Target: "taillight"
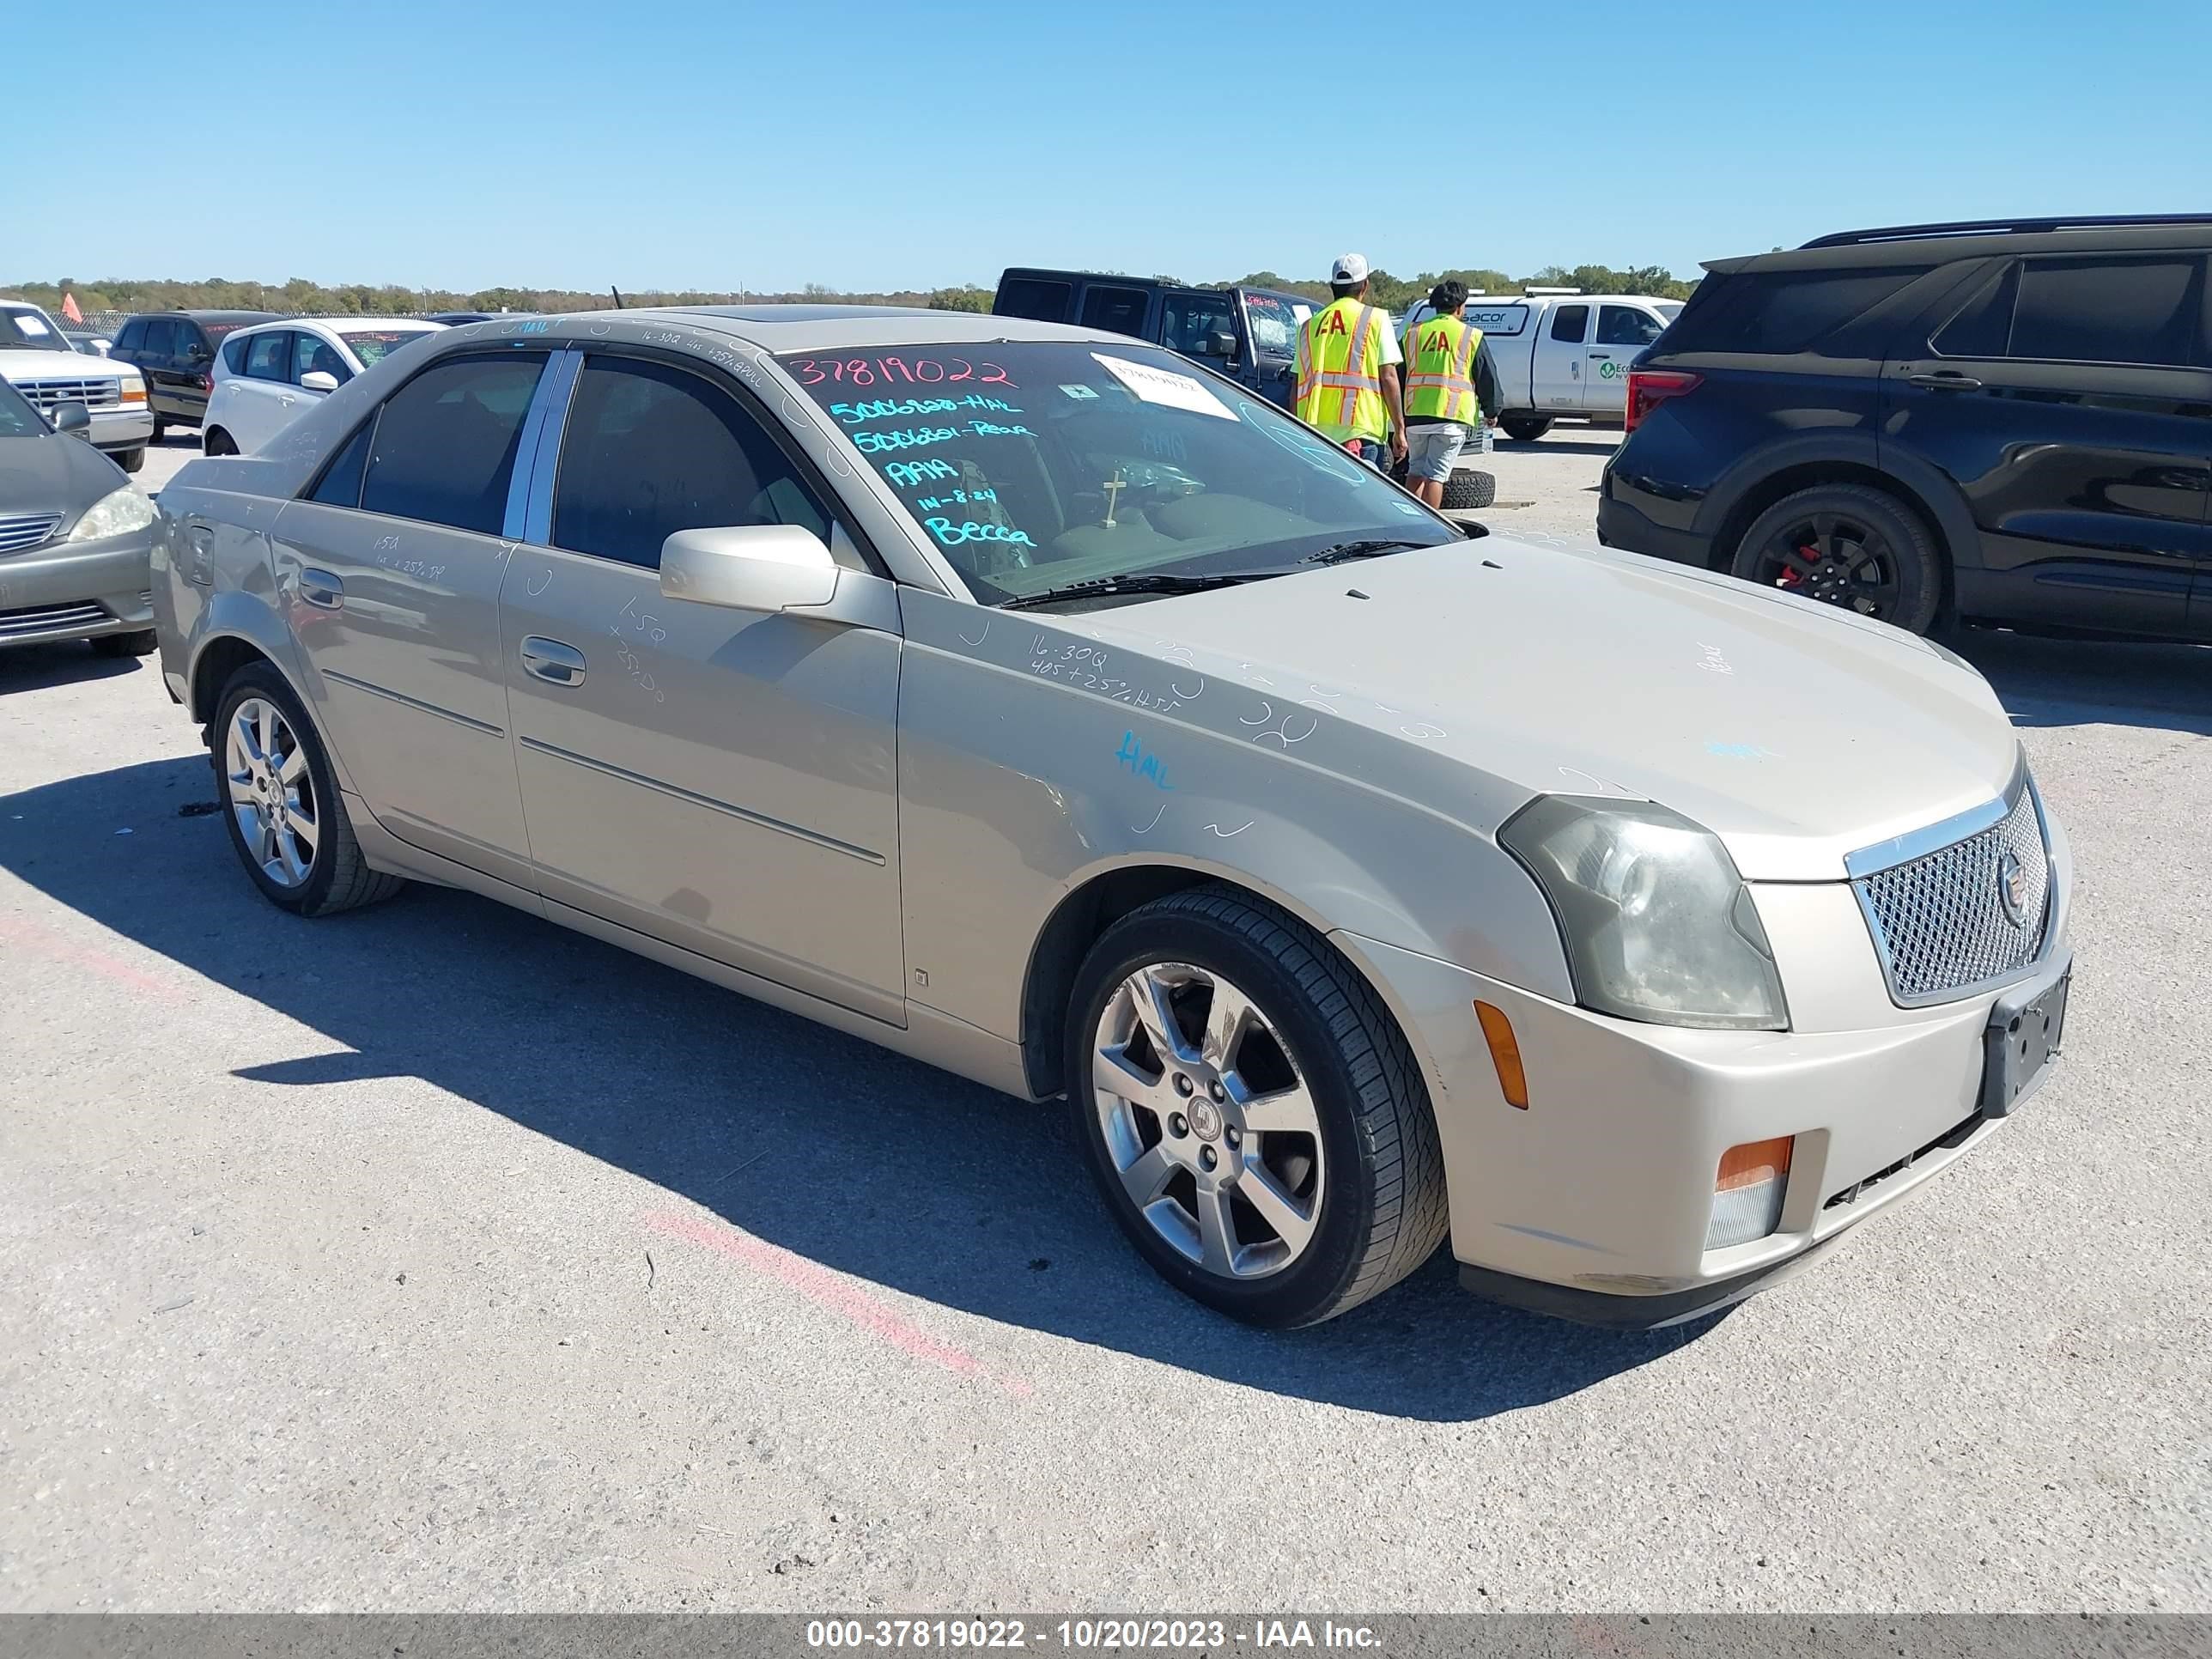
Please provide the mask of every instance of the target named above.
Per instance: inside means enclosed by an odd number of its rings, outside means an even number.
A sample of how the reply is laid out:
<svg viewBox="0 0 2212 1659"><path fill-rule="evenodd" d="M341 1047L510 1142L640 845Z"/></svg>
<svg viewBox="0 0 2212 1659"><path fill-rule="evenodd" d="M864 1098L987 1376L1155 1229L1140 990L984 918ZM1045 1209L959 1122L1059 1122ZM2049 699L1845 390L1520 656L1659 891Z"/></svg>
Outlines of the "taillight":
<svg viewBox="0 0 2212 1659"><path fill-rule="evenodd" d="M1684 371L1632 369L1628 378L1625 429L1632 432L1646 415L1663 401L1690 393L1703 383L1701 374Z"/></svg>
<svg viewBox="0 0 2212 1659"><path fill-rule="evenodd" d="M211 394L213 388L213 379L210 373L204 373L199 378L200 389L205 393Z"/></svg>

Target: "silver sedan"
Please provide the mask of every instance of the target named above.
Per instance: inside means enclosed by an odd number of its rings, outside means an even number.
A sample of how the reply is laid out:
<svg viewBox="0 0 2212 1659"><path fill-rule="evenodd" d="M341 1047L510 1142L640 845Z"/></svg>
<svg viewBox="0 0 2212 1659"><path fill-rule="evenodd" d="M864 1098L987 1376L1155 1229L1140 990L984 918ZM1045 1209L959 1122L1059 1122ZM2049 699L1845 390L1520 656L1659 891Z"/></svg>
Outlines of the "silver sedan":
<svg viewBox="0 0 2212 1659"><path fill-rule="evenodd" d="M1766 1285L1994 1134L2045 1074L2066 1009L2069 856L1990 688L1937 647L1791 597L1632 557L1464 532L1278 410L1188 362L1115 335L947 313L806 307L617 313L472 323L368 369L252 456L192 462L163 495L156 603L168 684L208 732L231 842L269 901L309 917L379 898L407 879L471 889L1024 1097L1066 1097L1099 1191L1138 1251L1176 1286L1237 1317L1279 1327L1322 1320L1388 1288L1448 1240L1472 1288L1545 1310L1626 1326L1691 1318Z"/></svg>

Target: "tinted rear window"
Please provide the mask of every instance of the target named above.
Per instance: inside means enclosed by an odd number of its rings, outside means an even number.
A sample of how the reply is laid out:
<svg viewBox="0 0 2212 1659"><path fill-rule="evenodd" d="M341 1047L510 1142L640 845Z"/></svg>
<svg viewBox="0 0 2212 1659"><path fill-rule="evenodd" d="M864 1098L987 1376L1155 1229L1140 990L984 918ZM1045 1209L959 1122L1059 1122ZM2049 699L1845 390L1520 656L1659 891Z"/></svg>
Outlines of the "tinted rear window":
<svg viewBox="0 0 2212 1659"><path fill-rule="evenodd" d="M1678 351L1734 351L1776 355L1803 350L1859 317L1924 273L1926 266L1832 271L1750 271L1709 276L1668 331L1668 348Z"/></svg>
<svg viewBox="0 0 2212 1659"><path fill-rule="evenodd" d="M534 356L448 360L420 374L386 402L378 420L361 500L362 509L487 534L501 531L520 431L545 359Z"/></svg>

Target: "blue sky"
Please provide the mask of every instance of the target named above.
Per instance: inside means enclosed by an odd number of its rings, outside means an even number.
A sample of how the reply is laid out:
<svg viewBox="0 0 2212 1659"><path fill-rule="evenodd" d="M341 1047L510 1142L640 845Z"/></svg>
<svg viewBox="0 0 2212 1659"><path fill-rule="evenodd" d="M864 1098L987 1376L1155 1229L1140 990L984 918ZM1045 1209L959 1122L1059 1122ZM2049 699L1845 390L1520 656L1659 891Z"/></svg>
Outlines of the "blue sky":
<svg viewBox="0 0 2212 1659"><path fill-rule="evenodd" d="M1394 271L1591 261L1675 269L1863 224L2034 212L2212 210L2212 4L2198 0L1950 4L1949 0L1384 7L1046 0L935 8L860 3L421 4L343 8L235 0L196 20L191 7L118 5L88 37L64 7L37 6L11 26L15 77L27 90L49 66L81 92L51 106L88 112L82 91L102 82L120 91L98 118L21 115L0 194L0 281L111 276L393 282L416 286L763 289L990 283L1006 263L1060 264L1213 279L1263 268L1311 277L1346 247Z"/></svg>

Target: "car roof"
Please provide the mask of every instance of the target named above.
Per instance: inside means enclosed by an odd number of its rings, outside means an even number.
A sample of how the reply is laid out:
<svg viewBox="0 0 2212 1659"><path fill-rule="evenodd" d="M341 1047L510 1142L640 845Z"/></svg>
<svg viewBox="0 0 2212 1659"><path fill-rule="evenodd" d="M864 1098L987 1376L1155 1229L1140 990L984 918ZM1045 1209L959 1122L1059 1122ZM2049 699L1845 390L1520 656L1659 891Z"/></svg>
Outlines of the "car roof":
<svg viewBox="0 0 2212 1659"><path fill-rule="evenodd" d="M254 334L276 327L319 326L331 329L346 328L365 329L393 328L424 332L441 331L446 325L421 318L393 316L318 316L280 318L236 331L241 334Z"/></svg>
<svg viewBox="0 0 2212 1659"><path fill-rule="evenodd" d="M539 317L507 317L453 328L455 337L481 340L514 335L602 337L617 325L686 324L728 336L775 354L844 347L922 345L1021 341L1093 342L1133 349L1146 343L1108 330L1037 322L991 313L907 307L794 304L779 305L626 307Z"/></svg>
<svg viewBox="0 0 2212 1659"><path fill-rule="evenodd" d="M2212 215L2015 222L1979 222L1946 225L1917 225L1847 232L1816 239L1799 248L1705 262L1704 269L1722 275L1749 270L1796 270L1942 264L1967 259L2018 255L2212 250Z"/></svg>
<svg viewBox="0 0 2212 1659"><path fill-rule="evenodd" d="M254 322L282 319L282 314L269 311L190 308L173 308L165 310L138 314L149 317L181 317L197 321Z"/></svg>

